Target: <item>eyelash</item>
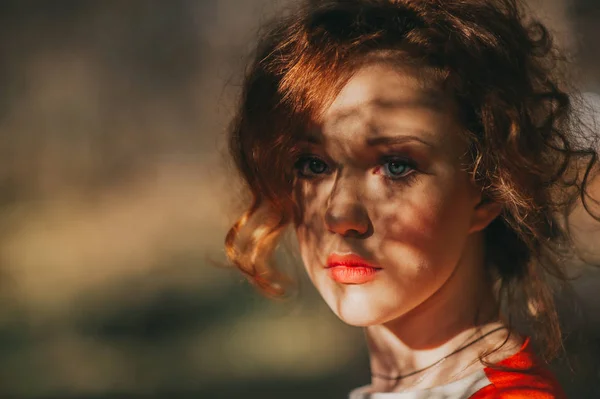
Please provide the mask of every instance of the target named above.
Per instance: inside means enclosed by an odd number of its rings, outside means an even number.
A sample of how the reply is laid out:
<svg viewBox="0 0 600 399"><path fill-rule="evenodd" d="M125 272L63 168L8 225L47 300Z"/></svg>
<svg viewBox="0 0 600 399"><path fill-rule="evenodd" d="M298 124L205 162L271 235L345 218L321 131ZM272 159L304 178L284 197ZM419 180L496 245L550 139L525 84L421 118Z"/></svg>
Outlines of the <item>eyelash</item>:
<svg viewBox="0 0 600 399"><path fill-rule="evenodd" d="M323 174L329 173L330 169L326 162L317 156L313 155L306 155L298 158L298 159L294 164L294 169L300 178L309 179L314 179ZM394 162L399 163L409 168L408 172L397 177L386 176L386 179L395 182L402 182L408 184L412 183L417 176L417 169L414 162L404 158L391 156L392 157L384 157L374 171L375 174L379 172L387 165ZM303 170L313 161L317 161L323 164L325 168L323 172L317 173L313 172L308 174Z"/></svg>

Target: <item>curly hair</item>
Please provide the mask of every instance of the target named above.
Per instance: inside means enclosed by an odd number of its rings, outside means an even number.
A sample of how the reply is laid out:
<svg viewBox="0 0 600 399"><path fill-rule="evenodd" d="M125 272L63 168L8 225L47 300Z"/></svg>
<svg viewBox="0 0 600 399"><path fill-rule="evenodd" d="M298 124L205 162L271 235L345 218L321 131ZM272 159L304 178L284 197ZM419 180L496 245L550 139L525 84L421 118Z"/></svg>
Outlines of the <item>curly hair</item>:
<svg viewBox="0 0 600 399"><path fill-rule="evenodd" d="M282 233L298 216L292 196L293 177L292 168L298 136L320 117L322 112L360 65L374 58L394 64L412 64L427 72L423 78L436 80L456 100L469 148L469 170L482 189L485 199L503 204L503 212L485 230L487 264L497 277L502 303L507 305L509 318L525 309L551 355L561 346L561 334L548 277L564 281L563 258L572 246L564 219L579 198L587 205L586 185L595 170L596 152L578 144L570 97L558 75L561 57L547 29L538 21L526 19L522 6L515 0L325 0L307 2L293 12L281 18L263 32L254 60L247 71L239 108L230 130L229 145L235 164L252 195L251 206L228 232L225 242L228 259L265 293L276 297L284 294L289 279L272 263L271 256ZM525 300L518 305L516 297Z"/></svg>

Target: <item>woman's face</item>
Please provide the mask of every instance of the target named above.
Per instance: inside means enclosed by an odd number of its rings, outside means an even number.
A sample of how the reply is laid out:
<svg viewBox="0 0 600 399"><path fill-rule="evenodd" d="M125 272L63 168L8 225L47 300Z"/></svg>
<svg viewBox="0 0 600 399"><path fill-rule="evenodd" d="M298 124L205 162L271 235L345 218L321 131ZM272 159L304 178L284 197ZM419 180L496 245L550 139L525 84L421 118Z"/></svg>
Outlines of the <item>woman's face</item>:
<svg viewBox="0 0 600 399"><path fill-rule="evenodd" d="M451 105L441 91L428 88L412 73L382 65L374 65L358 69L326 111L318 128L308 134L303 145L303 154L296 163L295 197L300 210L300 219L295 228L303 260L310 278L331 309L346 323L358 326L381 324L398 318L425 302L449 280L469 242L469 236L483 227L477 210L481 193L471 182L470 176L465 170L464 156L467 148L460 135L460 128Z"/></svg>

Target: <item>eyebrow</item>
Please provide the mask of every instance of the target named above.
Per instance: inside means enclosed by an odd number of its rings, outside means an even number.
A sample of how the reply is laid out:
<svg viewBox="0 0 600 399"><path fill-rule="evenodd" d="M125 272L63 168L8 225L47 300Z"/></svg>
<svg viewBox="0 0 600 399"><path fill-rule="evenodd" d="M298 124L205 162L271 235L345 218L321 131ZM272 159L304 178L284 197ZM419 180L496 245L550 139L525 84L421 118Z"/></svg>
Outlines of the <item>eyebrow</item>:
<svg viewBox="0 0 600 399"><path fill-rule="evenodd" d="M407 100L394 100L378 99L372 100L362 106L375 106L373 107L386 110L405 109L424 108L437 113L443 113L445 109L444 105L446 104L445 100L438 95L434 95L434 92L424 92L419 98ZM328 123L332 125L336 125L354 117L358 114L360 114L360 107L354 107L337 113Z"/></svg>
<svg viewBox="0 0 600 399"><path fill-rule="evenodd" d="M420 137L411 135L400 135L398 136L381 136L369 138L366 141L367 146L391 145L396 144L403 144L412 141L416 141L433 148L434 145L424 140Z"/></svg>
<svg viewBox="0 0 600 399"><path fill-rule="evenodd" d="M385 145L404 144L408 142L415 141L419 142L429 147L434 148L435 146L431 143L428 142L417 136L411 135L401 135L399 136L381 136L369 138L366 141L366 145L370 147L380 146ZM321 145L323 141L320 137L311 134L307 134L301 137L299 141L317 145Z"/></svg>

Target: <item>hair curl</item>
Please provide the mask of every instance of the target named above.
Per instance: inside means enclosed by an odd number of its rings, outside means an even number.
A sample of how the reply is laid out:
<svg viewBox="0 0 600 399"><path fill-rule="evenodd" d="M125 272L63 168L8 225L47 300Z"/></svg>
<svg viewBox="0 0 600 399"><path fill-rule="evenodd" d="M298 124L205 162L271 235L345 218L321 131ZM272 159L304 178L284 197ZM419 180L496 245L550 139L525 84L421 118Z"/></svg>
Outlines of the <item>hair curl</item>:
<svg viewBox="0 0 600 399"><path fill-rule="evenodd" d="M291 195L293 180L291 166L297 137L319 114L361 63L374 54L390 62L411 63L433 72L428 77L439 81L457 102L469 145L470 171L481 186L487 199L504 204L503 213L485 230L487 261L499 279L501 299L508 302L510 315L526 307L551 356L561 345L560 329L547 276L566 280L562 265L563 255L572 247L564 218L579 197L587 205L586 185L596 162L596 152L577 143L570 98L557 75L560 56L546 28L538 21L525 19L522 7L514 0L324 0L307 2L296 11L279 19L262 34L254 60L247 71L240 105L230 131L229 146L236 165L252 195L252 204L228 232L225 242L228 258L264 292L273 296L283 295L287 279L271 262L271 255L282 233L296 218L296 208ZM533 306L514 305L516 296Z"/></svg>

